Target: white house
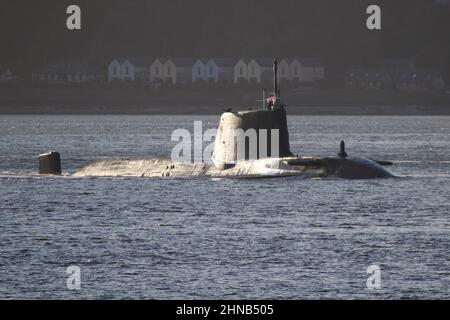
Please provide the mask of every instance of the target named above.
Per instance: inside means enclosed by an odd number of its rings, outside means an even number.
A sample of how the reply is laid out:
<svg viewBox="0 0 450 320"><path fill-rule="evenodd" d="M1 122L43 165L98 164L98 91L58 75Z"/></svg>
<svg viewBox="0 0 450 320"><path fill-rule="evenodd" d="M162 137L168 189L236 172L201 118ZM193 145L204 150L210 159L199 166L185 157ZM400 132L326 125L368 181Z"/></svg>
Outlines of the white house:
<svg viewBox="0 0 450 320"><path fill-rule="evenodd" d="M270 82L273 77L273 59L267 58L256 58L252 59L248 65L248 82L253 83Z"/></svg>
<svg viewBox="0 0 450 320"><path fill-rule="evenodd" d="M235 64L233 68L234 79L234 83L236 84L241 83L243 82L248 83L249 80L248 75L248 63L251 62L247 59L239 59Z"/></svg>
<svg viewBox="0 0 450 320"><path fill-rule="evenodd" d="M145 58L115 58L108 66L108 82L120 81L135 82L135 81L142 82L148 82L150 77L150 72L149 68L151 64L152 60Z"/></svg>
<svg viewBox="0 0 450 320"><path fill-rule="evenodd" d="M38 69L32 75L32 83L38 83L59 84L66 83L86 83L101 80L101 75L97 67L87 63L81 62L58 62L56 63L52 63Z"/></svg>
<svg viewBox="0 0 450 320"><path fill-rule="evenodd" d="M379 90L387 88L391 88L393 86L393 82L392 78L388 72L384 69L380 68L351 68L347 73L345 79L345 87L351 89Z"/></svg>
<svg viewBox="0 0 450 320"><path fill-rule="evenodd" d="M283 59L279 62L278 67L278 80L280 83L292 81L291 68L291 64L293 61L293 59L292 59L286 58L288 59Z"/></svg>
<svg viewBox="0 0 450 320"><path fill-rule="evenodd" d="M170 84L184 84L192 82L192 70L193 60L188 58L170 58L165 61L163 71L164 69L164 82Z"/></svg>
<svg viewBox="0 0 450 320"><path fill-rule="evenodd" d="M152 63L152 59L142 58L127 58L121 65L121 75L123 81L138 82L148 82L150 79L150 67Z"/></svg>
<svg viewBox="0 0 450 320"><path fill-rule="evenodd" d="M235 61L234 59L218 58L213 58L208 61L205 67L205 78L207 82L211 82L218 83L216 82L230 83L234 80L234 69Z"/></svg>
<svg viewBox="0 0 450 320"><path fill-rule="evenodd" d="M108 66L108 73L107 78L108 76L108 82L122 81L123 79L121 71L121 66L124 61L124 59L120 58L115 58Z"/></svg>
<svg viewBox="0 0 450 320"><path fill-rule="evenodd" d="M19 81L19 76L16 75L11 72L10 69L6 69L6 70L4 73L0 74L0 83L14 83Z"/></svg>
<svg viewBox="0 0 450 320"><path fill-rule="evenodd" d="M167 60L162 58L158 58L154 60L150 66L150 82L160 84L164 82L165 75L164 74L164 65L166 61Z"/></svg>
<svg viewBox="0 0 450 320"><path fill-rule="evenodd" d="M296 82L304 82L311 83L324 78L324 68L320 61L320 59L316 58L287 58L286 61L290 66L290 80Z"/></svg>
<svg viewBox="0 0 450 320"><path fill-rule="evenodd" d="M193 65L192 66L192 81L193 83L200 82L206 82L207 80L206 74L207 64L209 63L208 59L197 59Z"/></svg>
<svg viewBox="0 0 450 320"><path fill-rule="evenodd" d="M437 90L441 90L445 88L445 83L444 79L440 70L436 69L414 69L410 70L406 70L400 73L400 74L395 80L395 86L397 90L406 91L422 91Z"/></svg>
<svg viewBox="0 0 450 320"><path fill-rule="evenodd" d="M201 81L204 82L215 83L220 82L229 83L233 82L234 78L234 73L233 68L235 64L235 59L219 58L215 58L207 59L203 58L195 61L192 67L192 82L197 82Z"/></svg>

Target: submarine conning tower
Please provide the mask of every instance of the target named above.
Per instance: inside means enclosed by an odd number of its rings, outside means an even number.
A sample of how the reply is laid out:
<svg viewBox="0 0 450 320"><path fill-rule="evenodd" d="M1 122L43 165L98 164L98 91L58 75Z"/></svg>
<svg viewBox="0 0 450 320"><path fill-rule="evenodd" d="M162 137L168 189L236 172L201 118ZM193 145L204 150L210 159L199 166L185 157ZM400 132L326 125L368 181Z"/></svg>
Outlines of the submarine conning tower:
<svg viewBox="0 0 450 320"><path fill-rule="evenodd" d="M264 97L264 109L233 112L233 111L226 112L221 115L219 126L214 146L212 159L216 167L220 169L227 169L232 167L240 160L253 160L268 157L285 157L292 156L290 148L285 106L280 101L280 94L277 83L277 60L274 59L273 69L274 81L273 96L266 99Z"/></svg>

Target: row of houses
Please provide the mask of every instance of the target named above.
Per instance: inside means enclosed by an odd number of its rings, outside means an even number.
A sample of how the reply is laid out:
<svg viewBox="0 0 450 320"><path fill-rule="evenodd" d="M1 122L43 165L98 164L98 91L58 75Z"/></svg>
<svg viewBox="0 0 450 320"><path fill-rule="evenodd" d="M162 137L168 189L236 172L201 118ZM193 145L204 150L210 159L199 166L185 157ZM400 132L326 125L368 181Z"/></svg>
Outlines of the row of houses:
<svg viewBox="0 0 450 320"><path fill-rule="evenodd" d="M219 83L263 83L272 81L273 59L269 58L237 59L217 58L201 58L196 60L187 58L158 58L153 60L138 58L116 58L108 66L108 82L127 81L134 81L147 82L155 84L182 84L202 82ZM324 68L318 58L287 58L279 60L279 80L282 81L311 83L324 78Z"/></svg>
<svg viewBox="0 0 450 320"><path fill-rule="evenodd" d="M353 68L348 71L345 78L345 87L351 89L377 90L386 89L395 89L403 91L415 91L440 90L445 88L445 83L444 78L440 70L433 68L417 68L412 60L388 60L383 62L381 66L377 68Z"/></svg>
<svg viewBox="0 0 450 320"><path fill-rule="evenodd" d="M345 82L345 87L352 89L364 89L373 90L390 89L418 91L433 90L440 90L445 88L445 82L443 77L439 70L435 69L422 69L406 70L393 77L386 70L372 69L356 69L348 72Z"/></svg>
<svg viewBox="0 0 450 320"><path fill-rule="evenodd" d="M239 59L215 58L192 59L186 58L145 59L141 58L116 58L107 66L106 70L84 62L64 62L52 63L37 69L31 76L32 83L59 84L71 84L97 82L140 83L158 86L162 84L218 83L240 84L253 83L257 84L271 82L273 73L273 60L268 58ZM350 68L346 73L343 80L345 87L352 89L375 90L386 89L409 90L419 91L424 90L439 90L445 87L444 77L438 69L417 68L412 60L386 60L376 68ZM293 58L284 58L279 61L279 69L278 76L281 83L286 82L294 84L313 83L324 78L325 71L319 59ZM18 77L8 70L0 75L0 83L18 82Z"/></svg>

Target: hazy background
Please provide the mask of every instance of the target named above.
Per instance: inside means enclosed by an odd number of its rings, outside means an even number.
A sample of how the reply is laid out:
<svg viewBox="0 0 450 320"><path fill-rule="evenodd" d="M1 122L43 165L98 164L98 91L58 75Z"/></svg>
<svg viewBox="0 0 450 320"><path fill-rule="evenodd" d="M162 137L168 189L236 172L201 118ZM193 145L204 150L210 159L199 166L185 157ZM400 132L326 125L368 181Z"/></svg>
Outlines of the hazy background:
<svg viewBox="0 0 450 320"><path fill-rule="evenodd" d="M258 56L320 56L329 71L349 65L375 65L384 58L396 58L415 57L417 66L440 67L447 76L450 70L450 6L435 0L389 0L385 1L347 0L225 0L136 0L132 1L118 0L47 0L33 1L2 1L0 9L0 68L10 67L20 73L26 73L43 64L57 60L83 60L105 66L115 56L167 56L184 57L221 56L225 57ZM365 25L367 7L371 4L379 4L382 9L382 31L368 31ZM65 24L68 4L78 4L82 10L82 31L67 31Z"/></svg>

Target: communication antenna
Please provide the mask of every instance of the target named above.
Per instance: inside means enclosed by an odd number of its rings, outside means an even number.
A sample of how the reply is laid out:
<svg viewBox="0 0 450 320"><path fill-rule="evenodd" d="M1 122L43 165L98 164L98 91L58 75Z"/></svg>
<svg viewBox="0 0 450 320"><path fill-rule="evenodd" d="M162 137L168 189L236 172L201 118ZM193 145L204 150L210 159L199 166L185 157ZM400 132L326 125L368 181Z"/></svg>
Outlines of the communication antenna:
<svg viewBox="0 0 450 320"><path fill-rule="evenodd" d="M262 104L262 109L265 109L266 103L266 90L264 87L263 91Z"/></svg>
<svg viewBox="0 0 450 320"><path fill-rule="evenodd" d="M274 58L273 64L274 78L274 82L273 80L274 85L274 89L273 91L275 96L278 98L279 91L278 90L277 76L278 68L278 63L276 58Z"/></svg>

